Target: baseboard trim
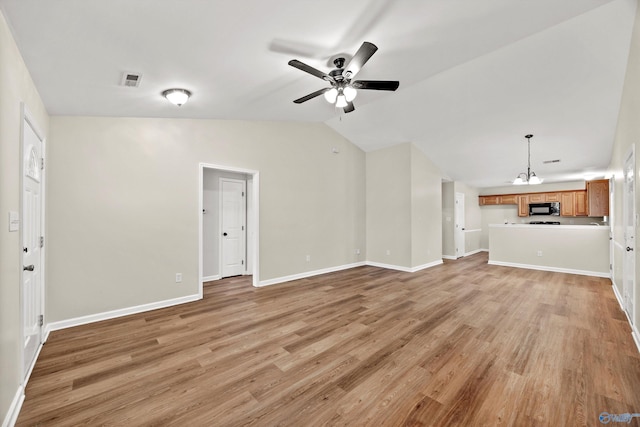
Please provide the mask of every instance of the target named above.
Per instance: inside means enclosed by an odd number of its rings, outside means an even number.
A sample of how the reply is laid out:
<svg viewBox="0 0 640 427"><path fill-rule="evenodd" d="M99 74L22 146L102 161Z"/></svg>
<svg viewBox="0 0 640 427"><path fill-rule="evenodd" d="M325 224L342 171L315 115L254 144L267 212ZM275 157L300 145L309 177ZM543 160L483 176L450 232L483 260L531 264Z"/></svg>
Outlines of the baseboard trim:
<svg viewBox="0 0 640 427"><path fill-rule="evenodd" d="M400 271L405 272L412 273L439 265L443 264L442 258L440 259L429 263L414 267L410 267L400 266L388 264L369 261L366 262L366 265L382 268Z"/></svg>
<svg viewBox="0 0 640 427"><path fill-rule="evenodd" d="M595 277L610 278L610 272L605 272L607 273L593 271L581 270L570 269L535 265L514 263L497 261L493 261L489 260L488 264L492 265L510 267L536 270L554 272L590 276Z"/></svg>
<svg viewBox="0 0 640 427"><path fill-rule="evenodd" d="M359 262L350 264L327 268L286 276L271 279L263 280L258 283L257 287L261 287L273 285L306 278L328 273L340 271L357 267L364 266L366 262Z"/></svg>
<svg viewBox="0 0 640 427"><path fill-rule="evenodd" d="M464 254L464 256L469 256L485 251L482 249L477 249L472 251L471 251Z"/></svg>
<svg viewBox="0 0 640 427"><path fill-rule="evenodd" d="M210 276L207 276L202 278L201 281L202 282L216 281L221 279L221 275L214 275Z"/></svg>
<svg viewBox="0 0 640 427"><path fill-rule="evenodd" d="M177 298L146 304L95 314L55 322L47 323L45 330L45 337L52 331L63 329L125 316L172 306L195 301L202 299L202 295L196 294Z"/></svg>
<svg viewBox="0 0 640 427"><path fill-rule="evenodd" d="M632 332L632 336L639 352L640 352L640 333L636 327L632 325L631 324Z"/></svg>
<svg viewBox="0 0 640 427"><path fill-rule="evenodd" d="M34 358L26 373L25 374L24 384L25 388L26 386L35 366L40 354L43 347L43 345L46 341L46 338L48 338L48 333L45 335L43 330L43 336L41 342L38 347Z"/></svg>
<svg viewBox="0 0 640 427"><path fill-rule="evenodd" d="M615 297L620 306L620 308L625 315L628 323L631 328L632 332L632 336L638 350L640 353L640 334L637 329L633 324L631 319L628 314L624 308L623 300L622 296L617 289L613 280L612 281L612 286Z"/></svg>
<svg viewBox="0 0 640 427"><path fill-rule="evenodd" d="M623 299L616 287L615 283L612 279L612 286L615 297L619 304L622 311L626 313L624 309L623 300Z"/></svg>
<svg viewBox="0 0 640 427"><path fill-rule="evenodd" d="M13 427L17 421L21 408L25 398L24 388L21 384L18 388L9 408L2 423L2 427Z"/></svg>
<svg viewBox="0 0 640 427"><path fill-rule="evenodd" d="M454 256L448 255L443 255L442 258L444 259L451 260L455 260L458 259Z"/></svg>

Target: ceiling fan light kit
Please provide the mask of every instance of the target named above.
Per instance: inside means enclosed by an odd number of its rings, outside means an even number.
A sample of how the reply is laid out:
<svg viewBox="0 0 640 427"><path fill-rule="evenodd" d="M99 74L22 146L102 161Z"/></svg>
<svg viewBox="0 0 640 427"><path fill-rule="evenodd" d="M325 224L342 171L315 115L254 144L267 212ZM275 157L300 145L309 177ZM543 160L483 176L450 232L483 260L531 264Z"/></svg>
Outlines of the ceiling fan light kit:
<svg viewBox="0 0 640 427"><path fill-rule="evenodd" d="M345 114L355 110L352 101L356 98L358 89L369 90L378 90L395 91L399 86L399 81L352 80L364 65L378 49L375 45L369 42L364 42L353 57L349 61L345 67L345 57L337 57L332 61L337 68L327 73L323 72L300 61L296 60L291 60L288 64L323 80L329 83L331 87L322 89L295 100L294 103L299 104L307 101L323 94L327 102L335 104L336 108L342 108Z"/></svg>
<svg viewBox="0 0 640 427"><path fill-rule="evenodd" d="M530 139L534 136L530 134L524 136L527 138L528 150L528 157L527 172L520 173L513 182L514 185L535 185L540 184L544 181L536 175L535 172L531 171L530 158Z"/></svg>
<svg viewBox="0 0 640 427"><path fill-rule="evenodd" d="M187 102L191 96L191 92L185 89L173 88L174 89L169 89L162 92L162 96L163 96L170 102L177 106L181 106Z"/></svg>

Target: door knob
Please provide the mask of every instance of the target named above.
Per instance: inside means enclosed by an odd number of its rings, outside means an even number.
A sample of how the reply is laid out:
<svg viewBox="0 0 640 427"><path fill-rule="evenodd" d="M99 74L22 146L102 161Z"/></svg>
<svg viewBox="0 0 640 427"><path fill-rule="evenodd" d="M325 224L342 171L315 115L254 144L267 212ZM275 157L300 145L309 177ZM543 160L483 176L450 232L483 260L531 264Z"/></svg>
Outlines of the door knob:
<svg viewBox="0 0 640 427"><path fill-rule="evenodd" d="M223 236L227 236L228 234L225 232L223 232Z"/></svg>
<svg viewBox="0 0 640 427"><path fill-rule="evenodd" d="M628 246L627 245L626 250L627 252L632 251L633 251L633 248L632 248Z"/></svg>
<svg viewBox="0 0 640 427"><path fill-rule="evenodd" d="M34 271L34 267L35 268L33 264L32 265L24 266L23 267L23 271Z"/></svg>

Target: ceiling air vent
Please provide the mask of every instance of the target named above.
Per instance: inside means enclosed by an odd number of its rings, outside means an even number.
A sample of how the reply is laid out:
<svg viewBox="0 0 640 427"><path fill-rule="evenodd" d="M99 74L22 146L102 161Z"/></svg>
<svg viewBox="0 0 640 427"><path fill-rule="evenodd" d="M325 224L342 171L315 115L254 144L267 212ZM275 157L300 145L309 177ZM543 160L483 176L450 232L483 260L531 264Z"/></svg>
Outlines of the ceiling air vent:
<svg viewBox="0 0 640 427"><path fill-rule="evenodd" d="M547 164L558 163L562 160L558 159L553 159L555 160L551 160L543 161L544 164Z"/></svg>
<svg viewBox="0 0 640 427"><path fill-rule="evenodd" d="M138 87L140 83L141 79L141 74L131 73L124 72L121 85L128 87Z"/></svg>

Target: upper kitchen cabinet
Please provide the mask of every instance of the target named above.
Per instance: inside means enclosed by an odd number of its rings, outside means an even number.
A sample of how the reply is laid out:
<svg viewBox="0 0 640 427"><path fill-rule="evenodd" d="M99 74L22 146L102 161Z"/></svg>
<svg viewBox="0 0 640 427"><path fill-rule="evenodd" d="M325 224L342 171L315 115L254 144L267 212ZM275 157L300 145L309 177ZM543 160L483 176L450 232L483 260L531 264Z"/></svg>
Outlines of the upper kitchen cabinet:
<svg viewBox="0 0 640 427"><path fill-rule="evenodd" d="M524 194L519 196L518 197L518 216L521 217L525 217L529 216L529 209L528 205L529 203L529 199L528 195Z"/></svg>
<svg viewBox="0 0 640 427"><path fill-rule="evenodd" d="M586 185L587 189L586 194L587 198L586 203L587 216L594 217L609 216L609 180L604 179L600 180L587 181Z"/></svg>
<svg viewBox="0 0 640 427"><path fill-rule="evenodd" d="M483 196L479 196L479 203L481 206L492 205L499 205L512 204L514 205L518 203L517 198L519 196L511 194L512 195L503 195Z"/></svg>
<svg viewBox="0 0 640 427"><path fill-rule="evenodd" d="M560 216L575 216L575 192L572 191L562 192L560 198Z"/></svg>
<svg viewBox="0 0 640 427"><path fill-rule="evenodd" d="M558 202L562 201L560 199L562 193L558 193L554 192L555 193L545 193L545 202Z"/></svg>
<svg viewBox="0 0 640 427"><path fill-rule="evenodd" d="M586 190L564 190L553 192L549 192L514 194L506 194L479 196L479 203L481 206L492 205L517 205L518 211L518 216L523 217L529 216L529 203L539 203L560 202L560 215L566 217L601 217L609 215L609 180L595 180L586 182Z"/></svg>
<svg viewBox="0 0 640 427"><path fill-rule="evenodd" d="M512 205L518 204L518 196L514 194L510 194L512 195L504 195L500 196L500 204L514 204Z"/></svg>
<svg viewBox="0 0 640 427"><path fill-rule="evenodd" d="M495 195L497 196L480 196L479 199L479 203L481 206L490 205L499 205L501 196L499 195Z"/></svg>
<svg viewBox="0 0 640 427"><path fill-rule="evenodd" d="M545 193L533 193L528 195L528 199L529 203L540 203L545 202L546 197Z"/></svg>
<svg viewBox="0 0 640 427"><path fill-rule="evenodd" d="M583 190L574 192L575 196L575 211L574 216L588 216L587 205L587 191Z"/></svg>

